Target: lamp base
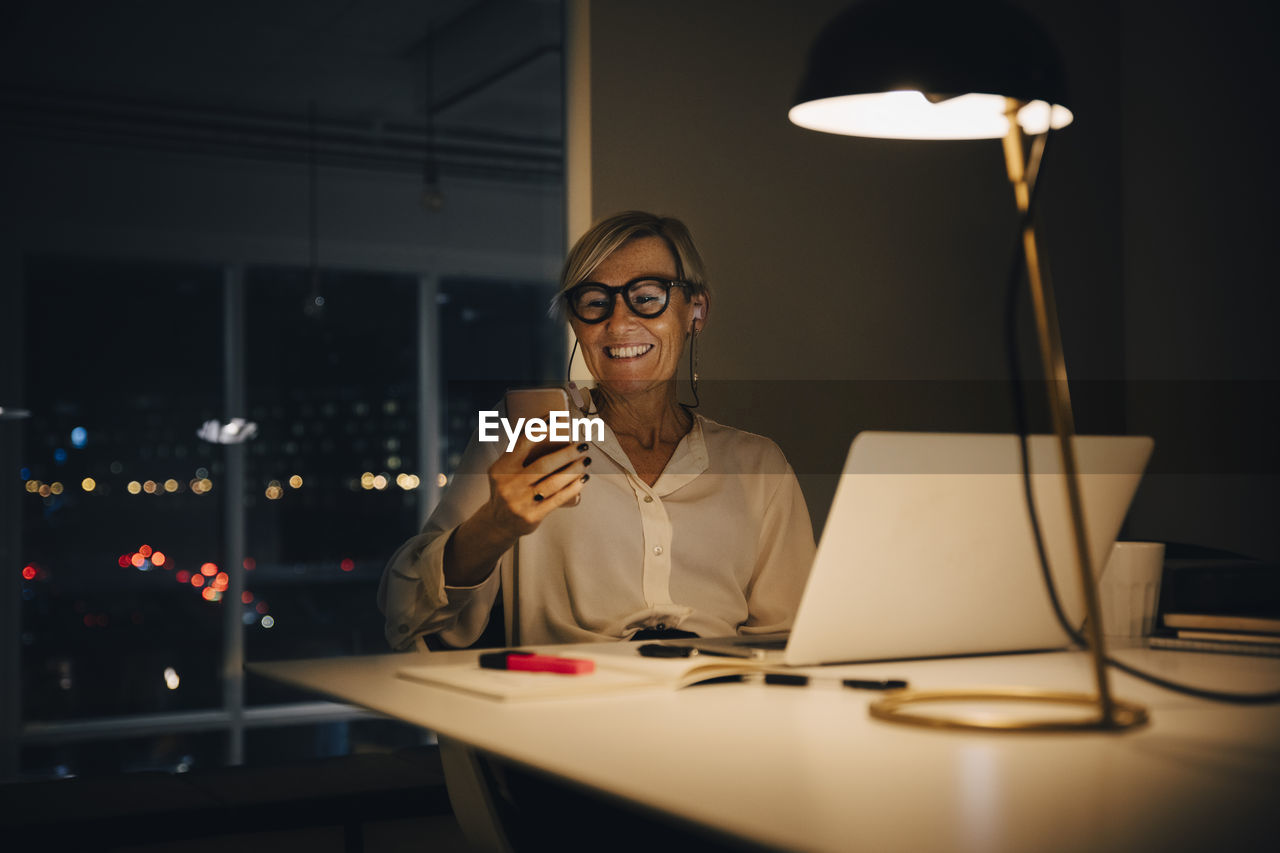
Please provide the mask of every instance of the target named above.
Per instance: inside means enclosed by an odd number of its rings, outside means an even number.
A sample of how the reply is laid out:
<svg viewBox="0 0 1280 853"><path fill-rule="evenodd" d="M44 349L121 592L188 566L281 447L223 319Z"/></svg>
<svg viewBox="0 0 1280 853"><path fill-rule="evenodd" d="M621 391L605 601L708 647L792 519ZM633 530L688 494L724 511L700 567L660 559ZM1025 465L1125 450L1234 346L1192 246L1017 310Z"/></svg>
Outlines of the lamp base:
<svg viewBox="0 0 1280 853"><path fill-rule="evenodd" d="M873 718L889 722L941 729L1012 732L1064 732L1117 731L1140 727L1149 721L1146 707L1113 698L1110 719L1102 714L1099 696L1091 694L1016 687L982 689L910 690L895 691L872 703L868 711ZM909 706L931 702L1032 702L1092 708L1100 712L1095 716L1061 719L985 718L918 713L905 709Z"/></svg>

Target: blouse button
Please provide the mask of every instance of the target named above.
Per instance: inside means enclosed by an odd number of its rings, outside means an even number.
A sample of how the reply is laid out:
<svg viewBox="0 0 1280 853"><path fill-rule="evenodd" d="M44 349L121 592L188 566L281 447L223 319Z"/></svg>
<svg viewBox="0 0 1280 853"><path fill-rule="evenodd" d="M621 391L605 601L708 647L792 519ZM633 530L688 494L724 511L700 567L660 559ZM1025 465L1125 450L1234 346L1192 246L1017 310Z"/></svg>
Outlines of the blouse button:
<svg viewBox="0 0 1280 853"><path fill-rule="evenodd" d="M653 497L647 494L644 498L644 502L648 503L652 503L653 501Z"/></svg>
<svg viewBox="0 0 1280 853"><path fill-rule="evenodd" d="M655 555L660 555L664 552L662 546L655 546L653 550Z"/></svg>

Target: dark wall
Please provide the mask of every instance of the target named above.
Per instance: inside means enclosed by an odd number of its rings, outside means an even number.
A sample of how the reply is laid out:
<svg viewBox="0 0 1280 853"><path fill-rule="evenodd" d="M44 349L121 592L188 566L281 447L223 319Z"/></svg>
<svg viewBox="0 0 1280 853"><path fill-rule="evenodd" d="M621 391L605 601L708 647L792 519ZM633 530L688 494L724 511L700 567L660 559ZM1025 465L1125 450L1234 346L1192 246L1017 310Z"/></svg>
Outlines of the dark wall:
<svg viewBox="0 0 1280 853"><path fill-rule="evenodd" d="M594 216L636 206L685 218L707 258L714 294L710 323L700 349L707 415L775 438L797 468L819 530L852 435L865 428L1012 430L1001 316L1016 217L999 141L905 142L830 136L796 128L786 117L809 44L822 25L845 4L834 0L800 3L659 0L591 5L592 204ZM1119 104L1114 87L1120 68L1119 32L1104 3L1028 3L1059 36L1079 119L1055 140L1043 174L1043 237L1058 283L1068 356L1075 377L1115 380L1123 374L1123 327ZM1081 423L1110 431L1122 428L1123 405L1098 408L1082 400Z"/></svg>
<svg viewBox="0 0 1280 853"><path fill-rule="evenodd" d="M1124 71L1122 136L1126 368L1130 381L1128 417L1132 430L1155 435L1158 449L1130 518L1136 536L1204 544L1273 560L1280 559L1280 463L1274 438L1280 359L1275 327L1280 315L1274 237L1278 225L1275 201L1280 175L1269 114L1278 82L1275 55L1280 20L1274 4L1229 0L1213 4L1129 2L1123 19Z"/></svg>
<svg viewBox="0 0 1280 853"><path fill-rule="evenodd" d="M706 256L715 290L710 326L700 349L706 414L776 438L798 470L819 530L851 435L864 428L1009 430L1013 426L1001 329L1002 300L1014 224L1013 204L997 142L907 143L827 136L792 127L785 116L810 40L844 2L820 0L802 3L654 0L591 5L591 215L639 206L677 215L688 221ZM1279 557L1276 454L1269 437L1280 369L1274 333L1277 303L1272 245L1277 165L1265 125L1275 74L1276 13L1268 4L1019 0L1055 37L1065 64L1076 121L1052 140L1043 175L1041 238L1057 289L1079 430L1153 434L1158 449L1124 535L1210 545L1260 557ZM1022 349L1027 370L1038 371L1024 313Z"/></svg>

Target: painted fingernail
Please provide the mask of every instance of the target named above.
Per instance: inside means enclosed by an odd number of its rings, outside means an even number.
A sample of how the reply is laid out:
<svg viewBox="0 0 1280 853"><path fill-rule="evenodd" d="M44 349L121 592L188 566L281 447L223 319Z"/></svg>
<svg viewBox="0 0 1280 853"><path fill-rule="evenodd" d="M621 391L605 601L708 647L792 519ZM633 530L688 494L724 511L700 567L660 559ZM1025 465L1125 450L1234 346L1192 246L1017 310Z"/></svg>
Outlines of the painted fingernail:
<svg viewBox="0 0 1280 853"><path fill-rule="evenodd" d="M576 449L580 452L586 452L589 446L587 443L583 443L578 445Z"/></svg>
<svg viewBox="0 0 1280 853"><path fill-rule="evenodd" d="M587 473L582 476L581 481L585 483L585 482L589 480L591 474Z"/></svg>
<svg viewBox="0 0 1280 853"><path fill-rule="evenodd" d="M584 459L583 463L584 467L586 466L590 466L592 463L592 458L588 456Z"/></svg>

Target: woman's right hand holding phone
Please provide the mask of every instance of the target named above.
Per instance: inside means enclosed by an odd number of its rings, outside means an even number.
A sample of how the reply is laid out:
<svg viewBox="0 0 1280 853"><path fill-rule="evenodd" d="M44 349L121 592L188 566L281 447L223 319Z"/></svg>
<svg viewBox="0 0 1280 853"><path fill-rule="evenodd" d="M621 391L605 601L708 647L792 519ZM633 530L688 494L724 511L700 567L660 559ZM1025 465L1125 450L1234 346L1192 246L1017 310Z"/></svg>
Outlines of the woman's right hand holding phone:
<svg viewBox="0 0 1280 853"><path fill-rule="evenodd" d="M541 444L522 435L513 449L501 455L489 468L490 500L486 507L489 522L509 533L511 540L534 531L545 517L560 507L575 502L589 476L586 469L591 465L588 444L568 445L539 455L526 463Z"/></svg>
<svg viewBox="0 0 1280 853"><path fill-rule="evenodd" d="M484 580L503 553L513 546L518 538L535 530L548 515L561 507L575 504L589 476L587 469L591 463L587 444L568 445L546 453L525 464L540 443L522 436L511 451L502 453L489 469L490 498L487 503L455 530L445 548L444 567L446 585L473 586Z"/></svg>

